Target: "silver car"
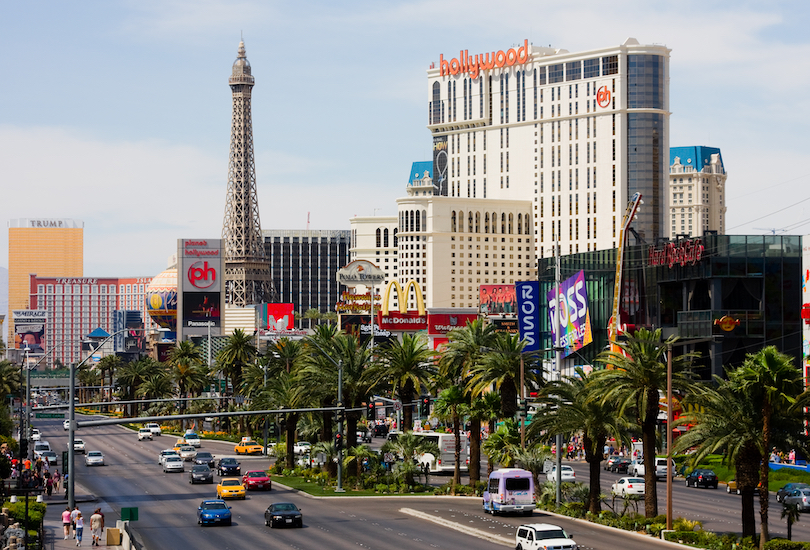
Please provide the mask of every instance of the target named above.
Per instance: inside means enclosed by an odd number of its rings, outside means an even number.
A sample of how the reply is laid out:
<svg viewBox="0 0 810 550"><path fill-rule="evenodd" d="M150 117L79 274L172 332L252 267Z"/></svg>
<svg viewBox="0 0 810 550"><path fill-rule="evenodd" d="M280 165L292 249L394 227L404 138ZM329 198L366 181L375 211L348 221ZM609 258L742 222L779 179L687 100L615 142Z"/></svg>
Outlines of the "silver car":
<svg viewBox="0 0 810 550"><path fill-rule="evenodd" d="M192 461L196 458L197 454L196 448L190 445L188 445L179 447L179 456L185 461Z"/></svg>
<svg viewBox="0 0 810 550"><path fill-rule="evenodd" d="M167 456L163 462L163 472L184 472L184 461L178 456Z"/></svg>
<svg viewBox="0 0 810 550"><path fill-rule="evenodd" d="M810 489L795 489L783 497L783 504L795 504L800 511L805 511L810 510Z"/></svg>
<svg viewBox="0 0 810 550"><path fill-rule="evenodd" d="M179 454L173 449L166 449L162 451L161 451L158 456L158 462L161 466L163 464L165 459L170 456L175 456L179 458Z"/></svg>
<svg viewBox="0 0 810 550"><path fill-rule="evenodd" d="M104 457L101 451L89 451L85 457L85 466L104 466Z"/></svg>

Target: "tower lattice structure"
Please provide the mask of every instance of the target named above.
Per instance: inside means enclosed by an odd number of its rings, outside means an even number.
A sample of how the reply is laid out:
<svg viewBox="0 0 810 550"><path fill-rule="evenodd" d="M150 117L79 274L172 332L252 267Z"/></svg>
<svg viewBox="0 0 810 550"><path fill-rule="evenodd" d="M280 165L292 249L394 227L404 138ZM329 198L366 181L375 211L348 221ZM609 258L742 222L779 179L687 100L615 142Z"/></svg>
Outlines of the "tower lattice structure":
<svg viewBox="0 0 810 550"><path fill-rule="evenodd" d="M251 98L254 81L244 47L244 42L240 42L237 57L228 82L232 91L233 106L227 195L222 237L224 242L226 304L241 307L271 301L274 293L269 262L266 258L262 235L257 196L251 110Z"/></svg>

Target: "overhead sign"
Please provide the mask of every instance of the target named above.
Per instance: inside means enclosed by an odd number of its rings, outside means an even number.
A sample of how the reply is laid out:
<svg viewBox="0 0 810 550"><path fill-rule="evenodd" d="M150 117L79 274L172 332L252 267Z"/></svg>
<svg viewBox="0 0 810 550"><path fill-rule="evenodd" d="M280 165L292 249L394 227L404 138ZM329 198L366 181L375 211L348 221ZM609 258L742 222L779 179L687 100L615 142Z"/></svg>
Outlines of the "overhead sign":
<svg viewBox="0 0 810 550"><path fill-rule="evenodd" d="M385 279L385 272L371 262L364 260L357 260L338 270L336 277L338 283L348 286L365 285L376 285L384 283Z"/></svg>
<svg viewBox="0 0 810 550"><path fill-rule="evenodd" d="M455 75L462 73L469 73L472 79L477 79L481 71L489 70L517 64L524 64L529 60L530 51L527 38L522 46L516 49L512 48L508 50L470 56L467 50L462 50L458 58L453 58L447 62L440 53L440 76Z"/></svg>
<svg viewBox="0 0 810 550"><path fill-rule="evenodd" d="M525 344L524 351L539 351L540 347L540 333L539 329L540 323L540 290L538 281L523 281L515 283L517 299L519 328L521 337Z"/></svg>
<svg viewBox="0 0 810 550"><path fill-rule="evenodd" d="M446 334L452 330L466 327L468 323L478 319L478 314L456 314L436 313L438 314L428 313L428 333L432 335L439 335Z"/></svg>
<svg viewBox="0 0 810 550"><path fill-rule="evenodd" d="M514 334L519 333L518 319L513 319L495 318L490 320L494 327L495 332Z"/></svg>
<svg viewBox="0 0 810 550"><path fill-rule="evenodd" d="M588 305L587 292L583 270L576 275L571 277L561 284L559 297L555 297L556 287L547 293L548 312L554 338L557 343L557 333L561 335L559 345L564 348L563 356L566 357L593 341ZM557 324L557 305L560 307L559 326Z"/></svg>

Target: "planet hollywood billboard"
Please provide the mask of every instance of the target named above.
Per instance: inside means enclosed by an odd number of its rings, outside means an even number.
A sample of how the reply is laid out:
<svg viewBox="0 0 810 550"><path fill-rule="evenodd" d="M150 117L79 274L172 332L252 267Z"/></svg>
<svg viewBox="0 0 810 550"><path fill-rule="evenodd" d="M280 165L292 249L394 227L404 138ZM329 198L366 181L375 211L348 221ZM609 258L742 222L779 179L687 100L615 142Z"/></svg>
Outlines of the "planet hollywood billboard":
<svg viewBox="0 0 810 550"><path fill-rule="evenodd" d="M222 280L224 273L224 257L221 239L178 239L178 285L180 290L178 298L178 341L189 335L206 335L211 328L213 336L220 334L224 304L224 284Z"/></svg>

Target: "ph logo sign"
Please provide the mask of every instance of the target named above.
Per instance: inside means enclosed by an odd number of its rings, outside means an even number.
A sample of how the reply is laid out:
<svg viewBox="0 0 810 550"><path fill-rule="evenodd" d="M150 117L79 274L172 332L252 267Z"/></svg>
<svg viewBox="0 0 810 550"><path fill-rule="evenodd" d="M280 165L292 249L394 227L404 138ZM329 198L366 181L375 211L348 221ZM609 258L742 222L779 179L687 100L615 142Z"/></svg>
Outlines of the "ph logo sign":
<svg viewBox="0 0 810 550"><path fill-rule="evenodd" d="M187 273L187 277L192 286L198 289L203 290L210 288L216 283L217 277L216 268L209 266L208 261L198 261L190 265Z"/></svg>
<svg viewBox="0 0 810 550"><path fill-rule="evenodd" d="M610 105L612 96L610 91L607 86L601 86L597 92L597 102L600 107L605 108Z"/></svg>

